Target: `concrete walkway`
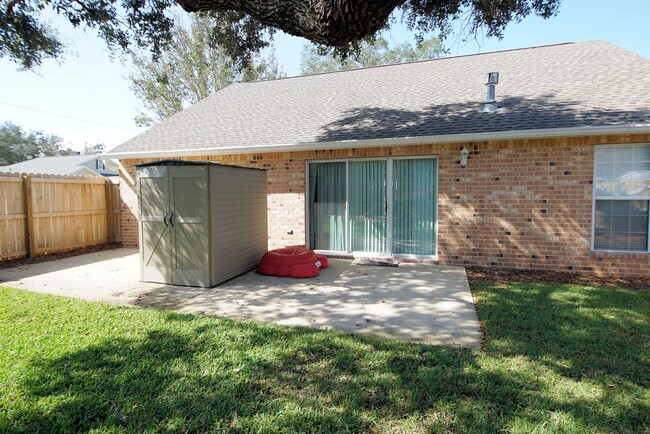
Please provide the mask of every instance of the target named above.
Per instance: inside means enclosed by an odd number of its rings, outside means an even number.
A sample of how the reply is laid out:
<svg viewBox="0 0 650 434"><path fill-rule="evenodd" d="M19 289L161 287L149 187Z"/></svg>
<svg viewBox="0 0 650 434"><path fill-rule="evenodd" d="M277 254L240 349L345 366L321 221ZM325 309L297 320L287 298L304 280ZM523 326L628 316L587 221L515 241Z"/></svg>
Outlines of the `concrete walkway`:
<svg viewBox="0 0 650 434"><path fill-rule="evenodd" d="M370 334L422 342L469 347L480 346L480 330L464 268L460 267L402 264L398 267L373 267L352 265L348 260L331 260L329 268L313 279L295 279L264 276L251 272L211 289L174 286L139 282L138 254L136 249L116 249L54 261L0 270L0 284L16 288L123 305L164 308L181 312L190 312L249 319L286 325L297 325Z"/></svg>

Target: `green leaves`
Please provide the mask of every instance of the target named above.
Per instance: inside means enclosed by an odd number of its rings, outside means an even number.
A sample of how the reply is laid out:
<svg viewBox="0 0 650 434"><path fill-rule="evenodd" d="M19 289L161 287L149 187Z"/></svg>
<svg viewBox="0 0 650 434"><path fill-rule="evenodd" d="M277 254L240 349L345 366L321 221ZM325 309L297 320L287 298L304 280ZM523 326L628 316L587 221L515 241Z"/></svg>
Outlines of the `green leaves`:
<svg viewBox="0 0 650 434"><path fill-rule="evenodd" d="M62 56L66 46L60 41L57 32L46 24L38 20L38 14L42 8L42 4L32 5L32 2L21 2L9 1L0 6L0 58L7 57L18 64L24 69L31 69L41 64L43 58L58 58Z"/></svg>
<svg viewBox="0 0 650 434"><path fill-rule="evenodd" d="M323 46L304 46L301 55L301 66L302 74L310 74L375 66L436 58L441 56L444 52L440 44L440 40L436 38L427 39L414 46L408 43L404 43L391 48L386 38L380 37L378 38L364 41L355 48L351 48L350 52L343 53Z"/></svg>
<svg viewBox="0 0 650 434"><path fill-rule="evenodd" d="M228 54L226 39L231 37L231 33L218 31L224 24L217 15L197 13L189 17L189 24L187 15L174 15L176 25L173 30L172 44L160 52L158 58L140 50L132 53L133 68L130 73L131 88L143 105L143 109L136 118L136 124L143 126L149 126L165 119L234 82L281 77L283 74L272 51L266 58L255 52L250 53L244 58L235 58Z"/></svg>
<svg viewBox="0 0 650 434"><path fill-rule="evenodd" d="M533 14L546 18L556 15L561 0L483 1L471 0L343 0L331 1L291 0L251 0L225 1L183 0L180 4L189 11L208 11L213 19L209 45L220 48L246 70L255 54L267 47L274 32L280 30L307 38L329 48L333 54L343 58L359 49L362 40L371 40L381 30L396 22L395 11L400 11L409 29L417 31L416 42L422 42L424 34L438 30L440 39L450 33L453 21L463 20L464 33L471 37L483 28L488 37L501 37L507 24ZM169 13L178 3L173 0L8 0L0 4L0 57L8 57L25 69L31 69L40 65L45 58L62 59L65 49L58 33L43 21L41 14L47 8L64 17L75 27L84 26L95 29L110 49L125 52L135 50L149 51L155 61L172 44L174 33L174 20Z"/></svg>
<svg viewBox="0 0 650 434"><path fill-rule="evenodd" d="M172 0L98 0L90 1L68 0L41 0L21 1L15 0L4 2L0 7L0 57L8 57L25 69L32 69L39 66L45 59L60 59L64 56L66 47L57 31L53 29L43 20L42 13L47 8L64 17L75 27L84 26L95 29L111 50L126 50L132 46L148 49L156 57L171 40L173 20L168 17L167 10L175 4Z"/></svg>
<svg viewBox="0 0 650 434"><path fill-rule="evenodd" d="M61 138L55 135L47 135L39 131L23 131L21 127L9 122L5 122L0 128L0 165L8 165L39 157L49 156L72 155L77 153L70 148L63 146Z"/></svg>
<svg viewBox="0 0 650 434"><path fill-rule="evenodd" d="M502 38L506 25L513 21L518 22L530 14L534 14L543 18L550 18L558 13L561 0L492 1L460 0L410 0L403 3L399 8L403 14L409 30L417 30L420 35L435 31L439 31L439 37L442 39L451 32L452 24L458 20L462 21L464 36L471 37L476 35L482 29L487 37Z"/></svg>

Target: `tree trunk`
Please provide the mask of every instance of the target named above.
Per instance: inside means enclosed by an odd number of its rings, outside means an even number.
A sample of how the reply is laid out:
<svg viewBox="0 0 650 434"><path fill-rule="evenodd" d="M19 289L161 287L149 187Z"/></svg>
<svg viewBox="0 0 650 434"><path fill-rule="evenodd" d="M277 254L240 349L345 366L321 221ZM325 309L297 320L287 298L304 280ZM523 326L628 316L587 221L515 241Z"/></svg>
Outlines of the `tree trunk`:
<svg viewBox="0 0 650 434"><path fill-rule="evenodd" d="M188 12L207 11L225 11L232 10L246 13L263 24L281 29L290 34L303 37L315 42L331 46L343 46L350 42L357 41L376 32L384 27L392 11L407 0L178 0L179 4Z"/></svg>

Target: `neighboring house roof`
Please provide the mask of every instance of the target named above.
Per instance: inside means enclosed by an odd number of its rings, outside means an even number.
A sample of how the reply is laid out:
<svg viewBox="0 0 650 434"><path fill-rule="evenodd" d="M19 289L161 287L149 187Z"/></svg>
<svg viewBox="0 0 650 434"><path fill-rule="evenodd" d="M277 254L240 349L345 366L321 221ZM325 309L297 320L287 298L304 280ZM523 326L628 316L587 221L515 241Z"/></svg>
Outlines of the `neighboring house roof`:
<svg viewBox="0 0 650 434"><path fill-rule="evenodd" d="M578 135L588 131L617 132L650 132L650 60L604 41L594 41L554 45L440 59L266 81L232 84L108 152L117 155L156 154L226 152L247 152L280 149L314 149L335 144L348 147L382 144L402 144L460 140L472 138L526 137L550 135ZM496 88L496 99L502 111L498 113L479 113L486 98L485 74L489 72L500 72L500 81Z"/></svg>
<svg viewBox="0 0 650 434"><path fill-rule="evenodd" d="M88 162L103 158L97 155L74 155L70 156L41 157L5 166L0 166L0 172L9 172L32 173L62 175L98 176L116 176L117 172L109 171L111 170L96 169L86 166Z"/></svg>

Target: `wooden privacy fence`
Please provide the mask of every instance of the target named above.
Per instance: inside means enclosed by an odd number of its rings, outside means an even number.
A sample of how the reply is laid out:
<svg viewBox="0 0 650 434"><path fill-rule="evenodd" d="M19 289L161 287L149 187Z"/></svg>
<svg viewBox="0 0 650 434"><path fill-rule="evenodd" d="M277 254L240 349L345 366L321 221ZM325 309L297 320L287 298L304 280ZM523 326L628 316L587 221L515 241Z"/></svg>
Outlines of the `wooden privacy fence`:
<svg viewBox="0 0 650 434"><path fill-rule="evenodd" d="M119 186L101 177L62 176L56 175L25 175L14 173L0 173L0 260L47 254L115 241L119 240Z"/></svg>

